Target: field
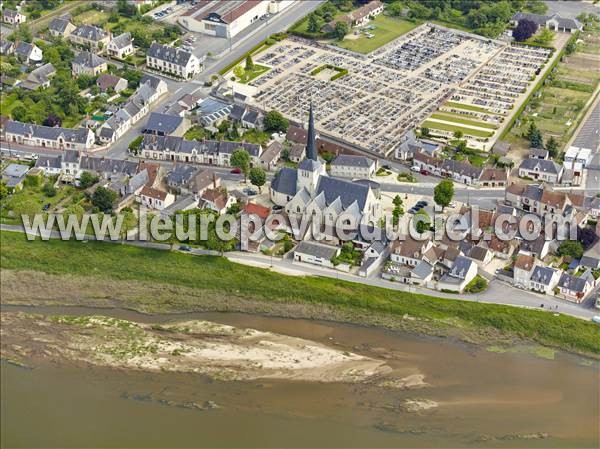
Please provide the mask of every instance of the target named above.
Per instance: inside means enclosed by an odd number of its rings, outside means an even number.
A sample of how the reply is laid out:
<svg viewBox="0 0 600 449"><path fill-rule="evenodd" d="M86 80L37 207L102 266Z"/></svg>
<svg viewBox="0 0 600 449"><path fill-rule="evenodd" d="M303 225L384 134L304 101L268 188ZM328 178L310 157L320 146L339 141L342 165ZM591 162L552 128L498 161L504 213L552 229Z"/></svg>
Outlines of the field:
<svg viewBox="0 0 600 449"><path fill-rule="evenodd" d="M219 297L221 310L227 310L227 301L260 301L266 304L293 307L301 305L310 308L326 307L354 317L359 322L366 314L378 314L381 323L389 321L400 324L407 314L423 328L438 334L453 332L469 332L482 338L494 335L499 338L516 340L525 339L546 345L600 357L600 328L593 323L562 315L556 316L540 311L493 305L440 299L431 296L390 290L336 280L317 277L289 277L263 269L239 265L218 257L196 256L109 243L64 241L57 240L28 242L21 233L0 232L0 241L2 248L0 259L3 270L29 271L32 276L32 270L58 276L69 276L64 279L88 278L91 283L143 283L156 286L156 294L131 297L124 306L152 311L181 311L198 309L194 296L175 294L178 289L186 289L200 298Z"/></svg>
<svg viewBox="0 0 600 449"><path fill-rule="evenodd" d="M362 30L355 29L359 33L359 37L355 39L355 35L349 34L343 41L336 43L341 47L361 53L369 53L417 27L421 23L408 21L387 16L380 14L373 20ZM365 32L371 33L375 37L369 38L366 36ZM369 29L372 25L375 29Z"/></svg>
<svg viewBox="0 0 600 449"><path fill-rule="evenodd" d="M470 126L481 127L479 128L497 129L497 125L490 123L479 121L472 119L465 118L461 115L444 112L437 112L432 114L431 118L462 124Z"/></svg>
<svg viewBox="0 0 600 449"><path fill-rule="evenodd" d="M527 130L531 122L535 123L542 133L545 141L552 136L559 142L559 149L563 149L577 128L591 102L595 90L600 82L600 72L598 68L600 64L600 24L583 31L578 38L584 41L578 44L576 52L564 57L563 61L559 63L554 73L550 75L550 81L543 86L538 97L534 97L530 102L523 115L521 121L516 123L505 138L517 149L526 149L530 143L521 137Z"/></svg>

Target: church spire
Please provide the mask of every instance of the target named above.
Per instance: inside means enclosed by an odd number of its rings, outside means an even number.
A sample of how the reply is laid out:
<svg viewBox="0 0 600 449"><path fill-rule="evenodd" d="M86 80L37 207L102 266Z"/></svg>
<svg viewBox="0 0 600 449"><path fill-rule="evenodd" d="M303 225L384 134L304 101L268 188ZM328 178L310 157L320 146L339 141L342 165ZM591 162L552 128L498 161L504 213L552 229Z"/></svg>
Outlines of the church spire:
<svg viewBox="0 0 600 449"><path fill-rule="evenodd" d="M314 118L312 101L310 102L309 117L308 130L307 134L306 153L307 159L311 159L317 161L316 137L316 133L314 123Z"/></svg>

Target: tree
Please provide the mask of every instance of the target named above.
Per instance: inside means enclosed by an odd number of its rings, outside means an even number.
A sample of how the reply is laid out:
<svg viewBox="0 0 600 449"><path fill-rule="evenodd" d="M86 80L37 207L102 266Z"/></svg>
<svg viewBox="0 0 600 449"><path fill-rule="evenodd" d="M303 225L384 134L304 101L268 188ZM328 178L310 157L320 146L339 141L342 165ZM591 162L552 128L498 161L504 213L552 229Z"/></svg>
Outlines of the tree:
<svg viewBox="0 0 600 449"><path fill-rule="evenodd" d="M1 200L5 199L8 195L8 188L5 182L0 182L0 200Z"/></svg>
<svg viewBox="0 0 600 449"><path fill-rule="evenodd" d="M311 13L308 18L308 25L307 30L312 33L316 33L320 32L324 24L324 20L316 14L315 13Z"/></svg>
<svg viewBox="0 0 600 449"><path fill-rule="evenodd" d="M578 241L582 244L583 248L587 250L595 243L597 237L595 232L593 228L589 227L582 228L577 228L577 237Z"/></svg>
<svg viewBox="0 0 600 449"><path fill-rule="evenodd" d="M252 184L258 187L260 193L263 185L265 184L266 180L266 174L264 170L259 167L255 167L249 170L249 177Z"/></svg>
<svg viewBox="0 0 600 449"><path fill-rule="evenodd" d="M395 207L399 207L403 205L403 201L400 196L401 195L396 195L393 199L393 203Z"/></svg>
<svg viewBox="0 0 600 449"><path fill-rule="evenodd" d="M574 259L580 259L583 255L584 248L581 242L573 240L567 240L562 242L557 251L558 256L565 256L570 257Z"/></svg>
<svg viewBox="0 0 600 449"><path fill-rule="evenodd" d="M14 120L23 122L27 121L26 118L28 114L28 113L27 109L23 106L19 105L19 106L14 107L11 112L11 115Z"/></svg>
<svg viewBox="0 0 600 449"><path fill-rule="evenodd" d="M245 70L241 65L237 65L233 70L234 75L238 78L241 79L245 74Z"/></svg>
<svg viewBox="0 0 600 449"><path fill-rule="evenodd" d="M452 180L444 179L438 183L434 189L434 201L443 208L447 207L451 202L453 198L454 194L454 186Z"/></svg>
<svg viewBox="0 0 600 449"><path fill-rule="evenodd" d="M546 149L549 153L550 157L554 158L557 156L558 150L558 143L556 139L552 136L551 136L546 143Z"/></svg>
<svg viewBox="0 0 600 449"><path fill-rule="evenodd" d="M264 118L264 124L265 130L273 132L279 132L283 133L287 132L289 126L289 122L279 111L273 110L267 113Z"/></svg>
<svg viewBox="0 0 600 449"><path fill-rule="evenodd" d="M420 209L414 216L414 224L415 222L414 228L420 235L430 229L431 225L431 218L428 214L424 209Z"/></svg>
<svg viewBox="0 0 600 449"><path fill-rule="evenodd" d="M51 182L46 182L48 183L45 183L42 189L43 193L48 197L52 197L56 196L57 192L55 187L54 186Z"/></svg>
<svg viewBox="0 0 600 449"><path fill-rule="evenodd" d="M543 148L543 138L541 133L533 120L530 124L526 134L526 138L530 141L530 146L533 148Z"/></svg>
<svg viewBox="0 0 600 449"><path fill-rule="evenodd" d="M521 42L526 40L533 36L537 30L537 25L532 21L525 19L523 19L518 22L518 24L513 30L512 35L515 40Z"/></svg>
<svg viewBox="0 0 600 449"><path fill-rule="evenodd" d="M128 150L133 154L137 155L139 153L143 140L143 136L137 136L135 139L130 142L128 146Z"/></svg>
<svg viewBox="0 0 600 449"><path fill-rule="evenodd" d="M347 35L349 31L349 27L347 23L343 21L338 21L335 25L335 29L334 33L335 37L339 40L343 40L346 35Z"/></svg>
<svg viewBox="0 0 600 449"><path fill-rule="evenodd" d="M430 136L430 129L426 127L421 127L421 135L422 137L426 137Z"/></svg>
<svg viewBox="0 0 600 449"><path fill-rule="evenodd" d="M247 179L250 168L250 155L245 149L242 148L235 150L232 154L230 161L231 166L235 167L240 169L244 175L245 180Z"/></svg>
<svg viewBox="0 0 600 449"><path fill-rule="evenodd" d="M251 54L250 53L246 56L245 69L247 71L252 71L255 67Z"/></svg>
<svg viewBox="0 0 600 449"><path fill-rule="evenodd" d="M79 182L79 186L84 189L86 189L97 183L99 181L99 177L94 175L90 172L88 171L83 171L80 176Z"/></svg>
<svg viewBox="0 0 600 449"><path fill-rule="evenodd" d="M79 220L85 214L85 210L84 209L81 205L77 204L71 204L64 210L62 215L67 220L69 216L73 215L77 217Z"/></svg>
<svg viewBox="0 0 600 449"><path fill-rule="evenodd" d="M108 213L112 212L114 202L116 198L116 193L104 187L98 187L95 191L92 196L92 204L104 213Z"/></svg>
<svg viewBox="0 0 600 449"><path fill-rule="evenodd" d="M41 123L45 126L52 127L59 127L62 125L62 121L60 117L53 113L52 113L47 116L47 118Z"/></svg>
<svg viewBox="0 0 600 449"><path fill-rule="evenodd" d="M456 132L455 130L453 134L455 138L456 139L461 139L463 136L463 132L460 130L456 130Z"/></svg>

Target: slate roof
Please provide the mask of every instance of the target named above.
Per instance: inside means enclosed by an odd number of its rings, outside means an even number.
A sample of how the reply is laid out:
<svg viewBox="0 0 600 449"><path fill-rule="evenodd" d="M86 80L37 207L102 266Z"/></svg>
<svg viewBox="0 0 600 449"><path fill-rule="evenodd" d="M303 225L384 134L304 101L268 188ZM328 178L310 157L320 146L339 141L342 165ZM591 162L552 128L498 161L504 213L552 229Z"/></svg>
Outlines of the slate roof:
<svg viewBox="0 0 600 449"><path fill-rule="evenodd" d="M191 58L192 57L192 53L176 48L166 45L159 44L155 42L153 42L148 50L147 55L179 66L186 66Z"/></svg>
<svg viewBox="0 0 600 449"><path fill-rule="evenodd" d="M158 77L147 74L144 74L141 79L140 81L140 85L144 84L148 84L155 90L157 90L158 86L161 82L162 80Z"/></svg>
<svg viewBox="0 0 600 449"><path fill-rule="evenodd" d="M98 27L91 25L81 25L73 31L72 35L76 36L80 38L95 42L97 42L107 37L107 33L102 29Z"/></svg>
<svg viewBox="0 0 600 449"><path fill-rule="evenodd" d="M3 11L3 16L7 17L14 18L17 16L18 12L19 11L7 8L4 8Z"/></svg>
<svg viewBox="0 0 600 449"><path fill-rule="evenodd" d="M283 149L283 145L277 141L272 141L267 147L260 157L261 161L265 163L269 163L273 161L276 157L280 155Z"/></svg>
<svg viewBox="0 0 600 449"><path fill-rule="evenodd" d="M571 275L567 273L563 273L560 278L559 283L558 281L558 286L578 293L582 292L585 290L588 283L587 279L582 277L578 277Z"/></svg>
<svg viewBox="0 0 600 449"><path fill-rule="evenodd" d="M26 42L22 41L17 43L14 51L17 54L28 58L35 46L36 45Z"/></svg>
<svg viewBox="0 0 600 449"><path fill-rule="evenodd" d="M315 160L309 159L305 159L299 164L298 169L299 169L312 172L319 170L322 166L323 165L319 162Z"/></svg>
<svg viewBox="0 0 600 449"><path fill-rule="evenodd" d="M332 246L318 243L314 242L305 241L301 241L297 246L294 251L294 253L298 253L311 255L317 257L327 260L331 260L337 253L337 248Z"/></svg>
<svg viewBox="0 0 600 449"><path fill-rule="evenodd" d="M149 117L144 132L149 133L155 132L158 133L171 134L180 126L184 119L182 117L154 112L152 112Z"/></svg>
<svg viewBox="0 0 600 449"><path fill-rule="evenodd" d="M342 203L343 208L346 209L355 201L356 201L361 211L364 209L370 189L366 186L340 179L333 178L326 176L321 176L319 179L316 191L316 195L322 192L324 193L328 204L332 203L335 199L339 197Z"/></svg>
<svg viewBox="0 0 600 449"><path fill-rule="evenodd" d="M433 271L433 267L428 263L424 261L420 261L416 266L411 272L411 276L413 275L421 279L424 279L431 275Z"/></svg>
<svg viewBox="0 0 600 449"><path fill-rule="evenodd" d="M476 260L480 261L484 261L486 257L488 254L488 249L480 246L473 246L469 252L469 257Z"/></svg>
<svg viewBox="0 0 600 449"><path fill-rule="evenodd" d="M96 68L107 62L102 58L93 53L86 51L82 51L73 59L72 63L75 64L90 68Z"/></svg>
<svg viewBox="0 0 600 449"><path fill-rule="evenodd" d="M534 282L548 286L552 278L556 272L553 268L541 266L536 266L533 271L530 279Z"/></svg>
<svg viewBox="0 0 600 449"><path fill-rule="evenodd" d="M589 268L596 269L600 268L600 259L595 257L589 256L583 256L580 261L580 266L583 266Z"/></svg>
<svg viewBox="0 0 600 449"><path fill-rule="evenodd" d="M551 160L545 160L532 158L528 158L523 160L519 168L519 170L523 169L524 170L555 174L558 175L562 170L562 166Z"/></svg>
<svg viewBox="0 0 600 449"><path fill-rule="evenodd" d="M271 184L271 188L275 191L286 195L293 196L296 194L298 172L294 169L288 167L284 167L277 173L273 180Z"/></svg>
<svg viewBox="0 0 600 449"><path fill-rule="evenodd" d="M50 22L49 27L48 25L49 30L54 31L58 33L63 34L68 26L71 22L70 22L69 18L63 17L58 17L60 18L55 18Z"/></svg>
<svg viewBox="0 0 600 449"><path fill-rule="evenodd" d="M169 185L174 185L179 186L187 184L194 176L199 170L197 167L185 164L178 164L169 172L166 179Z"/></svg>
<svg viewBox="0 0 600 449"><path fill-rule="evenodd" d="M133 161L121 160L102 157L95 157L83 155L80 161L80 170L87 170L105 174L115 173L120 173L132 176L138 171L138 163Z"/></svg>
<svg viewBox="0 0 600 449"><path fill-rule="evenodd" d="M480 167L476 167L467 162L454 160L450 159L445 159L441 165L441 169L445 171L463 176L467 176L473 179L478 179L482 173L482 169Z"/></svg>
<svg viewBox="0 0 600 449"><path fill-rule="evenodd" d="M465 257L461 256L457 256L451 269L448 274L449 276L461 279L465 279L467 273L471 267L474 263L473 261Z"/></svg>
<svg viewBox="0 0 600 449"><path fill-rule="evenodd" d="M529 20L534 22L539 26L545 25L547 21L553 19L557 21L560 28L579 29L583 26L577 19L574 19L562 17L558 14L551 15L542 15L533 13L521 12L517 12L512 16L512 20L516 21L523 20Z"/></svg>
<svg viewBox="0 0 600 449"><path fill-rule="evenodd" d="M61 169L61 155L53 156L40 155L36 161L35 168L50 168Z"/></svg>
<svg viewBox="0 0 600 449"><path fill-rule="evenodd" d="M4 175L11 177L18 177L16 178L23 177L28 171L30 166L18 164L10 164L4 169L3 174Z"/></svg>
<svg viewBox="0 0 600 449"><path fill-rule="evenodd" d="M85 128L70 128L50 127L39 125L24 123L11 120L7 122L5 130L6 133L17 134L21 135L30 134L35 138L37 137L48 140L56 140L62 135L66 141L76 143L86 143L88 135L90 131Z"/></svg>
<svg viewBox="0 0 600 449"><path fill-rule="evenodd" d="M28 88L35 89L48 82L50 77L56 73L56 69L54 67L51 63L48 63L35 69L28 75L26 80L22 83L22 87Z"/></svg>
<svg viewBox="0 0 600 449"><path fill-rule="evenodd" d="M14 50L14 43L11 41L7 39L4 39L0 40L0 54L7 54Z"/></svg>
<svg viewBox="0 0 600 449"><path fill-rule="evenodd" d="M348 166L355 167L368 168L374 165L375 161L365 156L351 155L339 155L331 162L331 166Z"/></svg>
<svg viewBox="0 0 600 449"><path fill-rule="evenodd" d="M101 74L97 79L96 83L100 90L103 92L110 88L115 88L122 78L118 76L110 74Z"/></svg>
<svg viewBox="0 0 600 449"><path fill-rule="evenodd" d="M114 37L110 43L111 44L115 45L118 49L122 49L127 47L132 44L132 42L131 33L127 32L123 33L118 36Z"/></svg>

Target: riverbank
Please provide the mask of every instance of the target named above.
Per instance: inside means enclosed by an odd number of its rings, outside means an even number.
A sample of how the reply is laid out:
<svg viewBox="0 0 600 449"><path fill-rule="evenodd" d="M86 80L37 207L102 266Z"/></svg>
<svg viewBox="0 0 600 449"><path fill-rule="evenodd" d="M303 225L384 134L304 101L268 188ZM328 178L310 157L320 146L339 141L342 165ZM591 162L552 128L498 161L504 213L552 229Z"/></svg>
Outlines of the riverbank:
<svg viewBox="0 0 600 449"><path fill-rule="evenodd" d="M148 313L202 311L236 311L302 318L321 319L385 327L432 335L455 337L464 341L510 345L519 342L532 342L600 359L600 328L593 323L561 315L556 316L546 312L496 305L452 301L419 294L413 294L317 277L291 277L261 269L239 265L217 257L195 256L100 242L27 241L23 235L0 232L3 304L56 304L130 308Z"/></svg>

